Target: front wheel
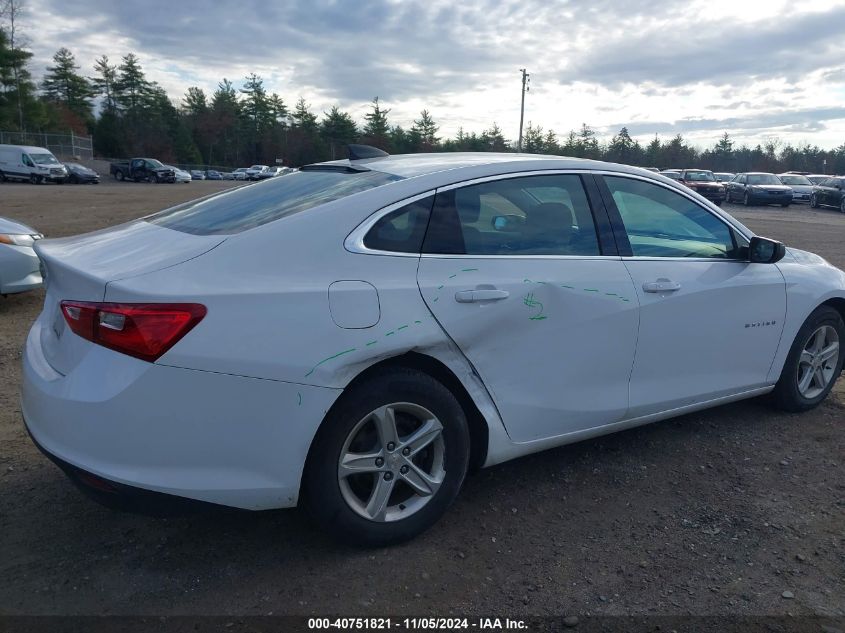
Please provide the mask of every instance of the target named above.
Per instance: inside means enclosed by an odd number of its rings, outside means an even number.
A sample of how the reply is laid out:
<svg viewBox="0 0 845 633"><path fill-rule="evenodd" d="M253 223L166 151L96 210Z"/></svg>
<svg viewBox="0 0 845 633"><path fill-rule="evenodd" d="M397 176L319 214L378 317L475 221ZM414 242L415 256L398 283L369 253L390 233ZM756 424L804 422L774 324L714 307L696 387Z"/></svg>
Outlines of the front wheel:
<svg viewBox="0 0 845 633"><path fill-rule="evenodd" d="M122 182L125 178L124 174L121 170L117 170L114 174L114 176L117 181Z"/></svg>
<svg viewBox="0 0 845 633"><path fill-rule="evenodd" d="M154 174L150 174L147 179L147 180L150 184L154 184L158 182L158 177Z"/></svg>
<svg viewBox="0 0 845 633"><path fill-rule="evenodd" d="M818 208L819 205L817 195L813 193L810 198L810 203L809 203L811 208Z"/></svg>
<svg viewBox="0 0 845 633"><path fill-rule="evenodd" d="M751 206L751 199L747 191L744 194L743 200L743 204L746 206Z"/></svg>
<svg viewBox="0 0 845 633"><path fill-rule="evenodd" d="M840 203L840 212L845 213L845 197L843 197Z"/></svg>
<svg viewBox="0 0 845 633"><path fill-rule="evenodd" d="M310 450L303 478L302 491L308 512L322 528L341 540L364 546L383 546L408 540L427 529L441 517L457 495L467 471L469 460L469 431L464 411L452 392L434 378L417 370L398 368L381 372L344 395L326 417Z"/></svg>
<svg viewBox="0 0 845 633"><path fill-rule="evenodd" d="M34 185L40 184L41 180L41 178L35 174L31 174L29 180L30 183Z"/></svg>
<svg viewBox="0 0 845 633"><path fill-rule="evenodd" d="M843 357L840 342L845 340L845 323L838 311L828 306L820 306L807 319L799 331L791 347L779 380L773 392L774 403L780 408L792 412L805 411L816 407L829 393L842 368Z"/></svg>

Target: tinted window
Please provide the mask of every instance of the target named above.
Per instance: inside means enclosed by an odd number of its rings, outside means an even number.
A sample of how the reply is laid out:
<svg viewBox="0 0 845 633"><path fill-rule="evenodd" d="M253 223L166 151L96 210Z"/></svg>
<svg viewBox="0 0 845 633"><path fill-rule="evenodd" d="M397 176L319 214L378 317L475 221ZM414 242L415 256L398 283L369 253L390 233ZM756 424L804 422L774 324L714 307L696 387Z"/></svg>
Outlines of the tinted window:
<svg viewBox="0 0 845 633"><path fill-rule="evenodd" d="M188 233L204 235L237 233L365 190L398 180L402 177L375 171L358 172L316 171L298 171L284 178L268 179L260 183L224 192L214 196L189 202L145 218L151 223Z"/></svg>
<svg viewBox="0 0 845 633"><path fill-rule="evenodd" d="M411 203L380 218L368 232L364 239L364 246L369 249L387 251L409 253L420 253L434 198L430 196Z"/></svg>
<svg viewBox="0 0 845 633"><path fill-rule="evenodd" d="M662 187L642 181L617 177L605 177L626 229L634 256L645 257L684 257L735 258L736 248L732 231L727 224L686 197Z"/></svg>
<svg viewBox="0 0 845 633"><path fill-rule="evenodd" d="M587 256L600 254L592 215L579 175L542 175L503 179L459 188L437 194L424 247L425 253L484 255L577 255Z"/></svg>

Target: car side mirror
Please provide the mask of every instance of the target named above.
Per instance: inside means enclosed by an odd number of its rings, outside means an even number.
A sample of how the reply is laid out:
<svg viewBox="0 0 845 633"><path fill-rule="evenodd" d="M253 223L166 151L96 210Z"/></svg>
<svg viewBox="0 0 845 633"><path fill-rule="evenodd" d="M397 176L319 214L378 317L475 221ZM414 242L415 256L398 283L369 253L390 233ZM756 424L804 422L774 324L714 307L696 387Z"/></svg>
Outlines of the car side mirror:
<svg viewBox="0 0 845 633"><path fill-rule="evenodd" d="M763 237L755 236L751 238L749 249L748 258L751 263L775 263L781 260L786 254L786 248L784 244L778 241Z"/></svg>

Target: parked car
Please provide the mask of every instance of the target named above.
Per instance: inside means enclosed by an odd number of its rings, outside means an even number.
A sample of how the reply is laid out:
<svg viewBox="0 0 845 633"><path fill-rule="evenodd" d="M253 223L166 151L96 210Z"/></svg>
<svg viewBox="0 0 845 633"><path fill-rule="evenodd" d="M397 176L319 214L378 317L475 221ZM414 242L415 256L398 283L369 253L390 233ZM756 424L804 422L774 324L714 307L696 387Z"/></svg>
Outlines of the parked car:
<svg viewBox="0 0 845 633"><path fill-rule="evenodd" d="M79 163L70 162L64 164L68 174L67 181L72 184L99 184L100 180L99 174L95 171Z"/></svg>
<svg viewBox="0 0 845 633"><path fill-rule="evenodd" d="M268 167L258 174L258 179L262 180L274 177L288 173L289 168L275 166Z"/></svg>
<svg viewBox="0 0 845 633"><path fill-rule="evenodd" d="M786 208L792 201L793 192L791 188L783 184L777 176L773 174L760 172L739 173L727 184L726 201L739 201L747 206L755 204L779 204Z"/></svg>
<svg viewBox="0 0 845 633"><path fill-rule="evenodd" d="M28 226L7 218L0 217L0 295L6 295L25 291L41 287L43 282L40 267L40 261L33 248L36 241L42 238L42 234Z"/></svg>
<svg viewBox="0 0 845 633"><path fill-rule="evenodd" d="M117 181L131 180L135 182L145 181L151 183L171 183L175 182L175 176L173 168L164 165L159 161L155 159L143 158L134 158L129 161L114 162L110 164L110 173Z"/></svg>
<svg viewBox="0 0 845 633"><path fill-rule="evenodd" d="M815 208L821 206L835 207L845 214L845 177L841 176L827 178L816 185L810 199L810 206Z"/></svg>
<svg viewBox="0 0 845 633"><path fill-rule="evenodd" d="M199 170L191 170L190 173L193 181L194 180L205 180L205 174L203 171Z"/></svg>
<svg viewBox="0 0 845 633"><path fill-rule="evenodd" d="M681 172L681 176L679 182L720 206L725 199L725 187L721 184L717 182L713 172L708 170L694 169L686 169Z"/></svg>
<svg viewBox="0 0 845 633"><path fill-rule="evenodd" d="M409 539L433 524L455 499L470 466L489 466L536 451L769 392L775 404L788 411L810 410L826 398L843 364L845 273L814 255L759 236L682 185L622 165L571 158L501 154L425 154L394 156L358 147L354 155L371 158L306 166L296 173L198 200L98 233L37 242L36 248L52 281L24 347L21 410L32 439L75 481L108 504L179 497L256 510L303 504L323 528L349 541L378 546Z"/></svg>
<svg viewBox="0 0 845 633"><path fill-rule="evenodd" d="M262 172L269 167L266 165L253 165L245 171L247 180L258 180L261 172Z"/></svg>
<svg viewBox="0 0 845 633"><path fill-rule="evenodd" d="M814 185L806 176L792 173L785 173L778 176L783 184L789 186L793 191L792 202L798 202L809 203L812 194L814 190Z"/></svg>
<svg viewBox="0 0 845 633"><path fill-rule="evenodd" d="M221 172L222 179L225 180L234 180L234 176L232 172Z"/></svg>
<svg viewBox="0 0 845 633"><path fill-rule="evenodd" d="M239 168L235 169L232 173L233 175L233 179L238 180L247 180L247 172L250 168Z"/></svg>
<svg viewBox="0 0 845 633"><path fill-rule="evenodd" d="M735 177L735 173L725 172L714 172L714 175L717 181L723 184L725 184L731 180Z"/></svg>
<svg viewBox="0 0 845 633"><path fill-rule="evenodd" d="M33 184L39 184L43 182L63 183L67 179L68 173L66 169L49 150L40 147L0 144L0 182L7 180L27 181Z"/></svg>
<svg viewBox="0 0 845 633"><path fill-rule="evenodd" d="M655 167L645 167L646 170L651 171L655 173L660 173L660 172L659 168Z"/></svg>
<svg viewBox="0 0 845 633"><path fill-rule="evenodd" d="M806 176L814 185L818 184L824 180L832 176L827 175L817 174L810 174Z"/></svg>
<svg viewBox="0 0 845 633"><path fill-rule="evenodd" d="M659 172L662 175L677 181L681 179L681 172L678 170L666 170Z"/></svg>
<svg viewBox="0 0 845 633"><path fill-rule="evenodd" d="M179 168L170 166L174 170L175 182L180 183L188 183L192 181L192 177L190 172L183 170Z"/></svg>
<svg viewBox="0 0 845 633"><path fill-rule="evenodd" d="M208 170L204 172L205 179L210 180L223 180L223 177L221 173L215 170Z"/></svg>

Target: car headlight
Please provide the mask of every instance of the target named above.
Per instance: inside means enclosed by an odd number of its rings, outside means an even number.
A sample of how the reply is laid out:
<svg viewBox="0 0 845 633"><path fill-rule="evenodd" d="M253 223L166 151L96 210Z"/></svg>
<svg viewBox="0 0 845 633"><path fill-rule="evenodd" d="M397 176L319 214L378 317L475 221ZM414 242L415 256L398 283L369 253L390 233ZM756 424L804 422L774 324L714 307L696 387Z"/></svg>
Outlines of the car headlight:
<svg viewBox="0 0 845 633"><path fill-rule="evenodd" d="M0 243L19 246L26 246L31 247L40 236L25 234L0 234Z"/></svg>

